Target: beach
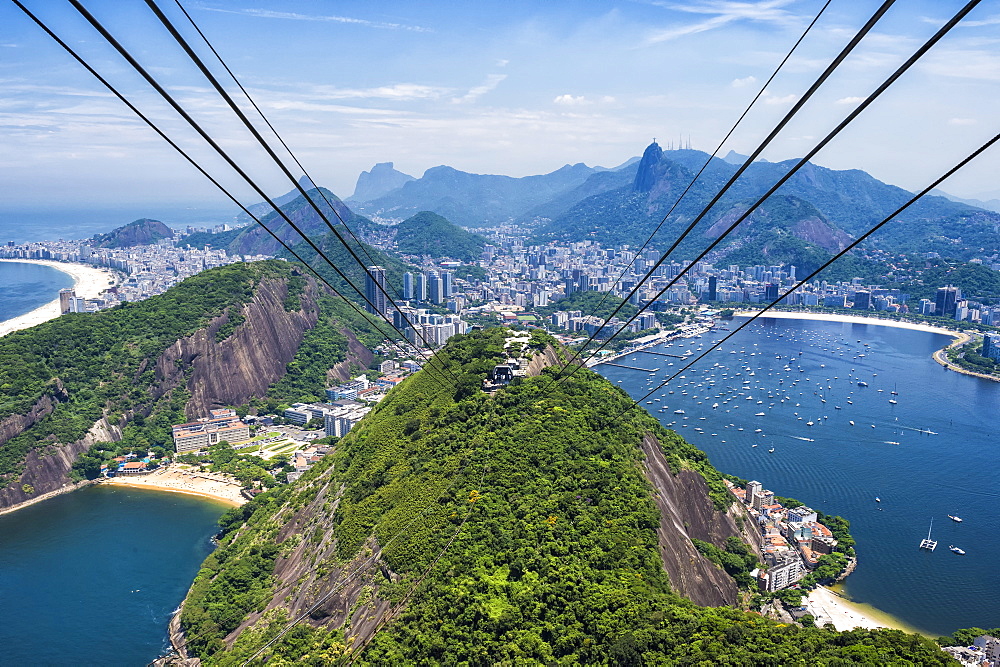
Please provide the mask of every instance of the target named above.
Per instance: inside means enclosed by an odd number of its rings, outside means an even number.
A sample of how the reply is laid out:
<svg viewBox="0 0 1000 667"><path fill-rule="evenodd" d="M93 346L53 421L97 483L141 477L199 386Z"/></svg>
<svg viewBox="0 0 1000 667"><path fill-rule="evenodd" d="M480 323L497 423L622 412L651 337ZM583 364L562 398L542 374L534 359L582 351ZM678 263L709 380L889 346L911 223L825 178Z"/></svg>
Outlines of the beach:
<svg viewBox="0 0 1000 667"><path fill-rule="evenodd" d="M83 264L31 259L0 259L3 262L38 264L54 268L71 276L74 281L73 289L78 297L90 299L96 298L109 287L109 283L117 281L115 274L109 269ZM55 299L32 311L0 323L0 336L16 331L32 327L57 317L61 314L58 295Z"/></svg>
<svg viewBox="0 0 1000 667"><path fill-rule="evenodd" d="M882 628L897 629L909 632L916 632L913 628L908 627L873 608L850 601L838 593L822 586L817 586L804 601L809 611L815 618L818 626L831 622L837 631L846 631L856 628L871 629Z"/></svg>
<svg viewBox="0 0 1000 667"><path fill-rule="evenodd" d="M790 311L775 311L771 310L760 316L762 318L793 319L801 319L882 326L894 327L947 335L957 339L969 339L968 335L961 332L925 324L872 317L827 313L798 312ZM755 315L760 311L738 310L733 315L740 317L751 317Z"/></svg>
<svg viewBox="0 0 1000 667"><path fill-rule="evenodd" d="M238 506L248 502L241 494L241 485L218 474L197 472L169 466L146 475L123 475L101 480L100 484L157 490L201 496Z"/></svg>

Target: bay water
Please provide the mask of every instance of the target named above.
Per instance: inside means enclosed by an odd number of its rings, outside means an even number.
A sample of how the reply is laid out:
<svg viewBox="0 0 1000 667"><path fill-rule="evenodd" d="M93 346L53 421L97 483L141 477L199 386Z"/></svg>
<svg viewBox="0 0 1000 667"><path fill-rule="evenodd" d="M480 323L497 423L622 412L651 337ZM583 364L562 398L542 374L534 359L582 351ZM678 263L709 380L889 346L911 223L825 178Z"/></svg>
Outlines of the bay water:
<svg viewBox="0 0 1000 667"><path fill-rule="evenodd" d="M168 649L167 628L170 616L182 601L200 565L213 548L211 537L217 530L217 520L228 507L219 502L181 494L95 485L0 516L0 646L4 647L0 665L144 665Z"/></svg>
<svg viewBox="0 0 1000 667"><path fill-rule="evenodd" d="M965 627L1000 628L1000 569L995 565L1000 548L1000 383L943 370L930 356L951 340L946 335L874 325L761 317L639 405L707 453L718 470L757 481L780 496L795 498L818 510L849 519L860 563L843 588L850 597L885 611L915 629L937 636ZM640 352L616 361L645 371L602 365L595 369L638 400L687 363L680 358ZM695 356L729 333L715 330L703 336L649 348L653 353ZM937 549L931 552L918 548L932 522ZM966 550L966 556L949 551L950 544ZM738 318L728 327L735 329L743 320Z"/></svg>

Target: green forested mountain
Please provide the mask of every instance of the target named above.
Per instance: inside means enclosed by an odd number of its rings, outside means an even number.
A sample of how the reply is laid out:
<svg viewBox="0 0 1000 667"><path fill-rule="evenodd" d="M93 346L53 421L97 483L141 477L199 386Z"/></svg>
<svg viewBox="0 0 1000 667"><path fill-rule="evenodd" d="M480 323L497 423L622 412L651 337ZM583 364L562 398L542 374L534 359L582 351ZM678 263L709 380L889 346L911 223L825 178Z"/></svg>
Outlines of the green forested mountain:
<svg viewBox="0 0 1000 667"><path fill-rule="evenodd" d="M367 320L325 292L292 263L273 261L250 264L237 264L206 271L188 279L159 296L96 313L65 315L30 329L0 337L0 506L7 506L61 486L75 457L97 441L114 440L140 448L159 445L171 450L170 426L207 413L208 408L243 404L270 394L283 401L316 396L322 389L328 369L348 358L348 340L359 336L371 346L381 340Z"/></svg>
<svg viewBox="0 0 1000 667"><path fill-rule="evenodd" d="M153 244L162 239L173 237L173 231L165 224L157 220L142 218L115 229L105 234L98 234L93 237L93 243L96 247L107 248L120 248L138 245L146 245Z"/></svg>
<svg viewBox="0 0 1000 667"><path fill-rule="evenodd" d="M428 255L434 258L450 258L468 262L479 258L487 240L481 236L466 231L438 214L427 211L423 211L401 222L396 228L395 242L399 252L412 255Z"/></svg>
<svg viewBox="0 0 1000 667"><path fill-rule="evenodd" d="M487 396L479 387L489 367L508 355L503 346L507 329L494 329L453 338L438 359L457 380L455 387L441 387L423 371L405 381L295 485L272 491L225 515L219 549L206 560L181 610L185 650L208 664L240 664L255 654L254 664L693 664L718 665L948 664L948 659L930 640L898 631L833 631L782 624L731 607L701 608L677 592L721 570L697 550L725 549L727 537L708 534L694 517L664 520L653 498L665 492L682 513L701 506L705 517L721 520L732 501L719 475L700 452L642 410L629 410L628 395L587 369L560 385L545 371ZM559 355L548 335L533 333L525 351L534 373ZM686 494L652 486L642 471L656 463L643 454L665 461L667 486L682 477L692 484ZM664 571L668 561L683 564L676 580Z"/></svg>
<svg viewBox="0 0 1000 667"><path fill-rule="evenodd" d="M191 245L200 245L205 242L216 244L227 243L226 249L233 254L261 254L278 255L282 246L255 222L232 233L216 235L206 239L204 235L196 235ZM310 198L345 239L352 239L349 231L344 229L337 216L360 238L379 227L367 219L357 215L335 195L325 188L307 190ZM305 197L299 195L280 205L281 210L302 230L312 238L321 237L331 232L330 228ZM276 211L260 211L260 222L288 244L298 244L302 238ZM327 205L326 199L333 205ZM285 196L294 195L295 191Z"/></svg>
<svg viewBox="0 0 1000 667"><path fill-rule="evenodd" d="M722 252L764 252L768 261L788 261L802 267L826 258L888 215L909 198L912 193L881 182L860 170L835 171L809 163L745 221L722 246ZM695 150L662 151L654 144L646 151L632 183L588 197L537 231L536 242L594 239L612 245L646 239L709 155ZM937 251L944 256L966 259L1000 245L1000 215L931 195L922 199L866 242L870 247L887 249L895 253ZM709 240L717 238L750 204L793 166L794 160L775 163L755 162L694 231L690 240L675 251L678 259L689 258ZM714 158L700 179L668 219L651 246L663 250L710 200L738 167Z"/></svg>

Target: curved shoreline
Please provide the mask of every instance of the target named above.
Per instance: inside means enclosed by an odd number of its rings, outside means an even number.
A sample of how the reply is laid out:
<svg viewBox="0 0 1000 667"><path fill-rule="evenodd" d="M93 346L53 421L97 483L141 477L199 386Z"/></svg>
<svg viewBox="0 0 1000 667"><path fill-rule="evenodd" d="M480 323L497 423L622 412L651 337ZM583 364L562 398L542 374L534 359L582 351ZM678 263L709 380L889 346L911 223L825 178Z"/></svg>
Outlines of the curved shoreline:
<svg viewBox="0 0 1000 667"><path fill-rule="evenodd" d="M118 283L118 278L114 272L109 269L96 267L86 264L33 259L10 259L2 258L0 262L43 265L58 270L70 276L74 282L72 287L78 297L93 299L108 289L110 283ZM55 299L33 310L13 318L0 322L0 337L12 332L29 328L60 316L60 301L57 295Z"/></svg>
<svg viewBox="0 0 1000 667"><path fill-rule="evenodd" d="M967 370L948 361L946 353L947 349L963 345L971 340L971 336L963 331L959 331L917 323L861 316L857 316L823 313L814 313L794 311L769 311L761 318L798 319L856 324L866 324L908 329L950 336L954 339L946 346L934 352L931 357L939 364L949 370L967 375L993 381L1000 382L999 378ZM734 312L734 317L752 317L760 311L739 310Z"/></svg>
<svg viewBox="0 0 1000 667"><path fill-rule="evenodd" d="M168 468L159 470L146 475L124 476L102 479L98 483L103 485L118 486L139 489L160 491L198 496L227 504L231 506L239 506L248 502L242 495L242 486L191 472Z"/></svg>
<svg viewBox="0 0 1000 667"><path fill-rule="evenodd" d="M831 623L837 631L848 631L856 628L871 629L883 628L900 630L909 633L925 634L906 624L885 612L870 605L853 601L845 593L823 586L818 586L809 593L804 603L808 610L816 619L817 626L827 622Z"/></svg>

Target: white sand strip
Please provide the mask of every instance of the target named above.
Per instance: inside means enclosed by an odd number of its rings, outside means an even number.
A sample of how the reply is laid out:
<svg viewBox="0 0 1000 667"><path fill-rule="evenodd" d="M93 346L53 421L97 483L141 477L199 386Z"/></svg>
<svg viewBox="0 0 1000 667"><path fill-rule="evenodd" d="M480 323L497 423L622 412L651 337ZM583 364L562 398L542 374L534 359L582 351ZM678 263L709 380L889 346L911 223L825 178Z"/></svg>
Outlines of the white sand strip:
<svg viewBox="0 0 1000 667"><path fill-rule="evenodd" d="M74 281L73 289L78 297L90 299L97 298L113 283L117 282L117 277L110 269L100 268L84 264L60 262L48 260L22 259L0 259L5 262L38 264L51 267L70 275ZM30 312L0 323L0 336L16 331L32 327L60 316L59 298L57 298Z"/></svg>

